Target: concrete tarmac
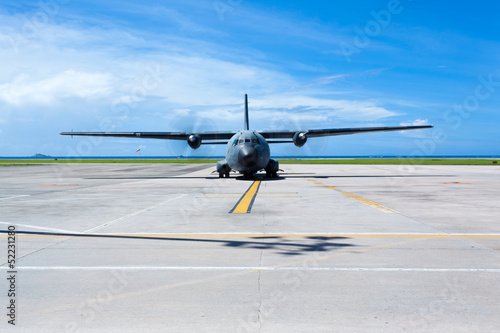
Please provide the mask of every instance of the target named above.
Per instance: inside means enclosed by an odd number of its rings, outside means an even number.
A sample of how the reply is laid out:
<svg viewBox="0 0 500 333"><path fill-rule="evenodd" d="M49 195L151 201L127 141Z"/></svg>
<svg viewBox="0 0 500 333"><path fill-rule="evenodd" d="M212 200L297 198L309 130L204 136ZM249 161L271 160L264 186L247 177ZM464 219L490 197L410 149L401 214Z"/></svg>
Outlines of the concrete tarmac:
<svg viewBox="0 0 500 333"><path fill-rule="evenodd" d="M215 165L181 164L57 164L0 167L0 309L0 329L21 332L363 332L494 332L500 327L500 166L293 165L284 165L280 178L245 181L233 174L230 179L219 179L213 172ZM9 250L15 249L15 264L9 268ZM15 241L5 233L10 229L16 232ZM9 324L14 315L16 325Z"/></svg>

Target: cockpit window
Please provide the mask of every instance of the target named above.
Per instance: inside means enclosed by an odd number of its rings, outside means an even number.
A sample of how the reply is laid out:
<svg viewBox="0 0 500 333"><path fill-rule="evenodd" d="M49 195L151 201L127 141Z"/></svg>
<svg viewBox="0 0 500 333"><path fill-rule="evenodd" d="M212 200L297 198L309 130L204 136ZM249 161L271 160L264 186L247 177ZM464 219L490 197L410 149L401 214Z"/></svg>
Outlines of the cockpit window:
<svg viewBox="0 0 500 333"><path fill-rule="evenodd" d="M257 138L238 138L240 139L236 139L233 144L234 145L246 143L261 144L260 140Z"/></svg>

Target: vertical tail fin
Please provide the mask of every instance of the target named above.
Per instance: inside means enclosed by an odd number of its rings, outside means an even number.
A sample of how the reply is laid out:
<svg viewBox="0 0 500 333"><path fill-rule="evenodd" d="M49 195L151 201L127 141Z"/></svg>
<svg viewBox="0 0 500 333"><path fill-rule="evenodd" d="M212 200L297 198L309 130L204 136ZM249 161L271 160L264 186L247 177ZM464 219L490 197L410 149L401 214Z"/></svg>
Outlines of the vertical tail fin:
<svg viewBox="0 0 500 333"><path fill-rule="evenodd" d="M248 96L249 95L245 94L245 117L244 130L249 130L249 126L248 109Z"/></svg>

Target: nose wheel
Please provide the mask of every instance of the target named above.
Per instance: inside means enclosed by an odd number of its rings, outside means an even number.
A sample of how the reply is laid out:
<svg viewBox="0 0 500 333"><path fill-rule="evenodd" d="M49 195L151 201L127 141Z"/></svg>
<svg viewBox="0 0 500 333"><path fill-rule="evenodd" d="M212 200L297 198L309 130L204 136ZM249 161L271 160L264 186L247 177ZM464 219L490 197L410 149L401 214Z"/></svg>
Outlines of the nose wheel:
<svg viewBox="0 0 500 333"><path fill-rule="evenodd" d="M243 179L246 180L253 180L253 173L243 173Z"/></svg>

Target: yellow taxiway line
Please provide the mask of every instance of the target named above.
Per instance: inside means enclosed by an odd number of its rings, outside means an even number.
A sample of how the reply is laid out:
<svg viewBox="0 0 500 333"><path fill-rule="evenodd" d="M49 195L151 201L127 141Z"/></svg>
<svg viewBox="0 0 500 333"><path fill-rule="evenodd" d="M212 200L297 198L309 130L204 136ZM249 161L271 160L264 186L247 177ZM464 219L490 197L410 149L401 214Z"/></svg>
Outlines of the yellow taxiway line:
<svg viewBox="0 0 500 333"><path fill-rule="evenodd" d="M364 198L351 193L343 192L342 191L342 195L356 200L366 205L370 206L379 210L385 213L394 213L398 214L399 212L390 208L387 207L380 204Z"/></svg>
<svg viewBox="0 0 500 333"><path fill-rule="evenodd" d="M203 239L248 238L290 238L313 239L384 239L500 239L500 234L453 234L413 233L377 234L362 234L350 233L328 234L297 234L275 233L271 234L263 233L244 233L238 234L214 233L210 233L158 234L145 233L121 234L102 233L98 234L84 233L58 233L30 232L27 234L19 230L15 237L22 238L66 237L95 237L126 238L177 239ZM0 238L6 238L8 234L0 235Z"/></svg>
<svg viewBox="0 0 500 333"><path fill-rule="evenodd" d="M238 214L243 214L250 213L251 209L260 185L261 181L262 180L256 180L241 198L235 206L229 213Z"/></svg>
<svg viewBox="0 0 500 333"><path fill-rule="evenodd" d="M315 185L320 185L325 187L326 188L340 192L343 196L354 199L355 200L378 210L385 213L399 214L400 212L382 205L380 204L359 196L354 194L345 192L333 186L328 186L324 184L313 179L310 179L304 178L309 181L314 182Z"/></svg>

